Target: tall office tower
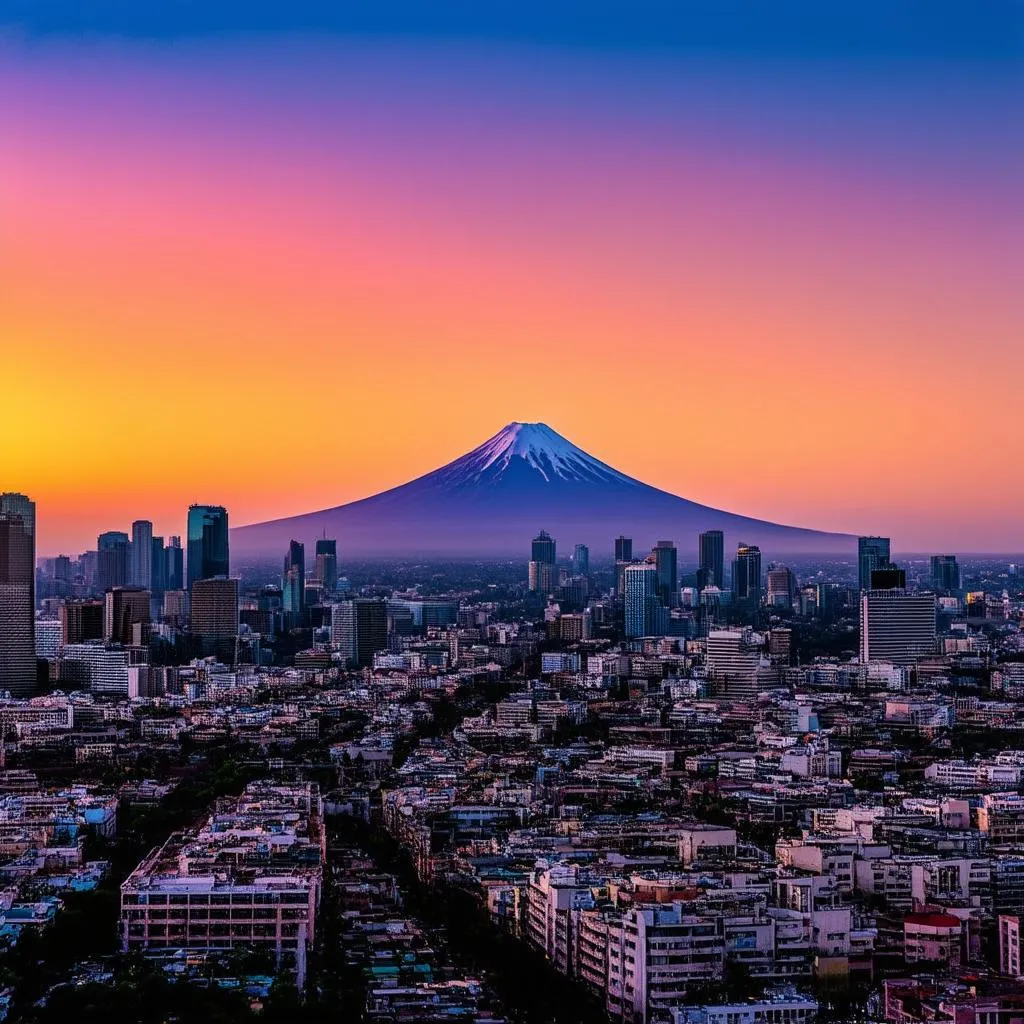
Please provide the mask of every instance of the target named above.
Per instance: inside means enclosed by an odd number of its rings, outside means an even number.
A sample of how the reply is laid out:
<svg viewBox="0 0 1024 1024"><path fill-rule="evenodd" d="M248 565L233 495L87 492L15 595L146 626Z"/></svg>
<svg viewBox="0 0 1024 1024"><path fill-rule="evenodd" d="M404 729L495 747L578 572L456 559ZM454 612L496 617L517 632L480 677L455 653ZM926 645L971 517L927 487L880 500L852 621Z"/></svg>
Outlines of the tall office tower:
<svg viewBox="0 0 1024 1024"><path fill-rule="evenodd" d="M170 591L179 591L184 589L185 585L183 551L180 536L170 536L164 550L165 564L165 590Z"/></svg>
<svg viewBox="0 0 1024 1024"><path fill-rule="evenodd" d="M197 580L229 576L228 512L223 506L191 505L188 511L187 522L187 581L189 591Z"/></svg>
<svg viewBox="0 0 1024 1024"><path fill-rule="evenodd" d="M862 662L882 661L900 665L912 664L919 656L934 653L936 646L936 619L935 596L930 593L909 594L899 589L885 590L869 590L862 593L860 609L860 658Z"/></svg>
<svg viewBox="0 0 1024 1024"><path fill-rule="evenodd" d="M152 582L152 553L153 525L151 521L139 520L132 523L132 535L130 551L130 577L129 582L131 586L150 589Z"/></svg>
<svg viewBox="0 0 1024 1024"><path fill-rule="evenodd" d="M155 596L161 596L167 588L167 571L166 554L163 537L152 537L151 546L151 572L150 589Z"/></svg>
<svg viewBox="0 0 1024 1024"><path fill-rule="evenodd" d="M625 565L624 574L624 618L625 636L630 637L641 637L650 635L654 632L655 606L659 604L657 592L658 571L656 565L649 562Z"/></svg>
<svg viewBox="0 0 1024 1024"><path fill-rule="evenodd" d="M150 592L140 588L116 587L107 591L104 597L103 640L128 645L134 642L134 625L150 622Z"/></svg>
<svg viewBox="0 0 1024 1024"><path fill-rule="evenodd" d="M130 542L128 534L120 531L110 531L98 536L96 586L98 590L105 591L114 587L127 586L130 568L129 564Z"/></svg>
<svg viewBox="0 0 1024 1024"><path fill-rule="evenodd" d="M759 547L752 545L739 544L736 556L733 562L732 594L735 601L744 601L755 605L760 602L762 588L761 555Z"/></svg>
<svg viewBox="0 0 1024 1024"><path fill-rule="evenodd" d="M0 690L9 690L13 696L31 695L36 686L35 623L35 504L27 496L16 493L1 493L0 498Z"/></svg>
<svg viewBox="0 0 1024 1024"><path fill-rule="evenodd" d="M890 563L890 538L871 536L858 537L858 586L861 591L871 590L871 574L874 570L888 567Z"/></svg>
<svg viewBox="0 0 1024 1024"><path fill-rule="evenodd" d="M78 644L91 640L103 639L105 602L97 600L70 601L61 606L59 614L62 627L62 644Z"/></svg>
<svg viewBox="0 0 1024 1024"><path fill-rule="evenodd" d="M305 606L305 562L304 545L298 541L292 540L284 560L282 584L284 611L296 617L300 616Z"/></svg>
<svg viewBox="0 0 1024 1024"><path fill-rule="evenodd" d="M793 573L787 566L770 566L767 575L767 602L771 607L786 608L792 608L796 590L796 581Z"/></svg>
<svg viewBox="0 0 1024 1024"><path fill-rule="evenodd" d="M743 631L733 630L710 631L708 635L706 664L708 677L714 681L717 692L725 696L752 698L756 696L758 671L762 664L762 649L758 635L748 630Z"/></svg>
<svg viewBox="0 0 1024 1024"><path fill-rule="evenodd" d="M332 621L331 634L332 644L338 646L346 663L351 666L366 667L372 665L374 653L388 649L387 621L388 617L388 607L385 599L371 598L355 598L332 606Z"/></svg>
<svg viewBox="0 0 1024 1024"><path fill-rule="evenodd" d="M573 562L573 571L576 576L587 576L589 573L589 548L584 544L576 544L574 549Z"/></svg>
<svg viewBox="0 0 1024 1024"><path fill-rule="evenodd" d="M66 597L70 596L72 592L73 575L70 556L58 555L53 560L53 583L54 591L57 596Z"/></svg>
<svg viewBox="0 0 1024 1024"><path fill-rule="evenodd" d="M190 595L190 617L192 633L198 638L203 656L213 656L226 665L233 664L238 625L238 580L221 577L203 579L194 581Z"/></svg>
<svg viewBox="0 0 1024 1024"><path fill-rule="evenodd" d="M657 591L659 599L666 608L677 604L678 571L677 566L677 549L672 541L660 540L652 551L657 571Z"/></svg>
<svg viewBox="0 0 1024 1024"><path fill-rule="evenodd" d="M184 625L188 617L188 593L181 589L169 589L163 594L162 611L162 617L168 622L177 626Z"/></svg>
<svg viewBox="0 0 1024 1024"><path fill-rule="evenodd" d="M329 594L334 593L337 587L337 563L336 540L323 538L316 541L315 551L316 561L316 577L325 592Z"/></svg>
<svg viewBox="0 0 1024 1024"><path fill-rule="evenodd" d="M621 535L615 541L615 562L630 562L633 558L633 548L632 539Z"/></svg>
<svg viewBox="0 0 1024 1024"><path fill-rule="evenodd" d="M557 575L555 571L556 555L556 542L545 530L541 530L537 536L533 539L531 549L531 560L529 564L529 588L531 592L549 593L553 591L558 581Z"/></svg>
<svg viewBox="0 0 1024 1024"><path fill-rule="evenodd" d="M699 552L698 586L699 590L709 586L724 588L724 535L722 530L709 530L699 534L698 540Z"/></svg>
<svg viewBox="0 0 1024 1024"><path fill-rule="evenodd" d="M952 594L960 591L960 575L956 555L933 555L931 559L931 579L933 588L939 593L946 594Z"/></svg>

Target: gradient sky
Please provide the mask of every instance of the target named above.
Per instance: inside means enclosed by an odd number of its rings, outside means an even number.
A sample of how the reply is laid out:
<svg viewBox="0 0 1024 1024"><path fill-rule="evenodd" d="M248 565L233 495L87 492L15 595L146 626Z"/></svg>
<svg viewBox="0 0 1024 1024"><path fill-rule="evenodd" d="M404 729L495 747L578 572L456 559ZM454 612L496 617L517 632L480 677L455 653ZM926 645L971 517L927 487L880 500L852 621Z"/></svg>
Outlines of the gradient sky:
<svg viewBox="0 0 1024 1024"><path fill-rule="evenodd" d="M1024 550L1024 11L1019 3L657 3L401 3L345 4L6 0L0 21L0 490L26 491L39 503L40 553L81 552L100 532L151 517L162 534L181 533L189 501L226 503L235 525L335 505L405 481L460 455L511 420L543 420L598 457L661 488L728 510L820 529L891 534L897 550Z"/></svg>

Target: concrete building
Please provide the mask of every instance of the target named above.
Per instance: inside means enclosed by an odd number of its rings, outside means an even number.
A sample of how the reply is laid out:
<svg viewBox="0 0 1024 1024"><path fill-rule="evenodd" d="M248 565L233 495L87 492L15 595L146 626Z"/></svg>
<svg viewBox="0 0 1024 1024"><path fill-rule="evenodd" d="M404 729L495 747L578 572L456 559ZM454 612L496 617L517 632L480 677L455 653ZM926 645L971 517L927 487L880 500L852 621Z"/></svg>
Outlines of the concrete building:
<svg viewBox="0 0 1024 1024"><path fill-rule="evenodd" d="M206 578L193 581L190 599L190 617L192 632L199 638L201 651L204 656L212 655L225 664L233 664L236 640L238 632L238 580L225 578Z"/></svg>
<svg viewBox="0 0 1024 1024"><path fill-rule="evenodd" d="M36 686L35 619L35 504L23 494L3 493L0 497L0 690L10 691L12 695L30 695Z"/></svg>
<svg viewBox="0 0 1024 1024"><path fill-rule="evenodd" d="M930 593L909 594L899 589L887 590L870 590L862 593L860 604L860 657L862 662L881 661L899 665L912 664L921 656L933 653L936 647L936 616L934 595Z"/></svg>

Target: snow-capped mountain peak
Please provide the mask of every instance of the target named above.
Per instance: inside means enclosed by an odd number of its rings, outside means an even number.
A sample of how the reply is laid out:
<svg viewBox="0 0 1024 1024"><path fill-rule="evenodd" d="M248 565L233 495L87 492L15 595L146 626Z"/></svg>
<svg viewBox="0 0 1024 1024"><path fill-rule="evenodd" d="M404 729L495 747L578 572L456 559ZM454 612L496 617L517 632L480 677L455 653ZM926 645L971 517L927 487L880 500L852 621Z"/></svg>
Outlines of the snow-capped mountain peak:
<svg viewBox="0 0 1024 1024"><path fill-rule="evenodd" d="M638 482L588 454L544 423L512 422L471 452L440 470L446 484L469 484L497 480L510 470L518 470L527 466L549 483L564 481L600 483L617 482L636 486Z"/></svg>

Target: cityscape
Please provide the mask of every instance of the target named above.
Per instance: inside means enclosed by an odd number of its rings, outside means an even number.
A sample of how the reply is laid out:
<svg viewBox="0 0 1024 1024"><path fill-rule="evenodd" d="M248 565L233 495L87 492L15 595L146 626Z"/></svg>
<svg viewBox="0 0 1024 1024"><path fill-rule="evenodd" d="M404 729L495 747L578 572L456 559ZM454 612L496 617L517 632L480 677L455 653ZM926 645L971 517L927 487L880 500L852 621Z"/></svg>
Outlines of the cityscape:
<svg viewBox="0 0 1024 1024"><path fill-rule="evenodd" d="M0 4L0 1024L1024 1024L1024 132L1024 4L1019 0L485 0L3 0Z"/></svg>
<svg viewBox="0 0 1024 1024"><path fill-rule="evenodd" d="M597 547L537 529L516 558L391 560L346 553L343 538L305 534L282 545L277 562L234 557L229 509L196 503L183 512L181 535L157 536L149 519L100 533L90 551L38 557L35 531L46 512L24 494L2 493L0 503L0 804L3 816L2 1007L11 1019L55 1020L82 1009L105 1019L148 1018L138 1001L153 994L181 1019L600 1021L658 1024L848 1020L1014 1022L1024 1011L1021 924L1024 918L1024 579L1015 556L896 555L887 536L850 537L845 551L777 557L726 529L638 545L627 528ZM534 446L507 452L514 474L557 457Z"/></svg>

